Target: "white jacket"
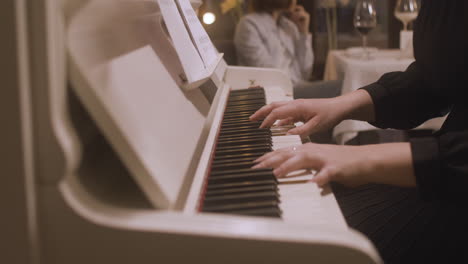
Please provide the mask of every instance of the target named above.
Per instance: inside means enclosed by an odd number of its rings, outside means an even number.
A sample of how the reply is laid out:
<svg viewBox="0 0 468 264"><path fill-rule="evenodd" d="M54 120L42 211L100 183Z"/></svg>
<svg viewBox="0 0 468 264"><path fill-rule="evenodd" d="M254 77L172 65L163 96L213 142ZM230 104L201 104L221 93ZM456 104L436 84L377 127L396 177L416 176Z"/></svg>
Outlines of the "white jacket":
<svg viewBox="0 0 468 264"><path fill-rule="evenodd" d="M297 27L292 21L282 16L277 23L269 13L253 13L243 17L237 26L234 41L239 65L247 66L277 68L283 70L290 75L293 84L308 80L312 72L313 58L311 43L312 38L311 34L303 34L299 32Z"/></svg>

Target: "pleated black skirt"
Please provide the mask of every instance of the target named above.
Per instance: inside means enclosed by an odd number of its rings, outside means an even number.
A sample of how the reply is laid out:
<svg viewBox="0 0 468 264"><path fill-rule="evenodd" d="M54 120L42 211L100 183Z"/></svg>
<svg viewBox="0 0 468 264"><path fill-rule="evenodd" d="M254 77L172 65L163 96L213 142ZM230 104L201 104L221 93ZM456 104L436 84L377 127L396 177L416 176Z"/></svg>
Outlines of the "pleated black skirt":
<svg viewBox="0 0 468 264"><path fill-rule="evenodd" d="M452 201L438 201L428 202L421 199L416 188L404 188L385 185L370 184L355 188L348 188L332 182L332 188L344 216L349 226L367 236L374 244L385 263L468 263L468 219L465 215L468 206L458 204ZM399 131L376 130L361 133L348 144L353 145L361 145L388 142L404 141L413 136L424 136L428 131L413 131L420 134L413 135Z"/></svg>

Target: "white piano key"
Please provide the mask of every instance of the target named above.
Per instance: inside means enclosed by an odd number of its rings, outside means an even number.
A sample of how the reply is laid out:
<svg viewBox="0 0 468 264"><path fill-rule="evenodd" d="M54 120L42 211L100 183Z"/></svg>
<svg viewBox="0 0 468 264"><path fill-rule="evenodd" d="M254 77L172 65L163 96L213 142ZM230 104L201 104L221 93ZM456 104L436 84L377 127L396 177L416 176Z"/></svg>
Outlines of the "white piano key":
<svg viewBox="0 0 468 264"><path fill-rule="evenodd" d="M274 136L272 137L273 145L273 150L277 150L283 148L297 146L302 144L301 138L299 136L295 135L289 135L285 136Z"/></svg>
<svg viewBox="0 0 468 264"><path fill-rule="evenodd" d="M311 223L325 225L331 225L343 228L347 228L346 223L337 204L336 200L329 187L320 188L314 183L310 182L317 171L306 169L290 172L286 177L278 179L279 183L279 192L281 196L281 200L280 207L283 212L283 220L287 222L306 223ZM272 137L274 150L302 145L302 141L299 135L288 135L286 136L278 136Z"/></svg>
<svg viewBox="0 0 468 264"><path fill-rule="evenodd" d="M347 225L338 206L335 198L329 187L320 188L314 183L309 182L305 183L279 183L279 192L281 196L281 200L280 207L283 212L282 218L285 222L292 223L312 224L329 225L339 228L347 229Z"/></svg>
<svg viewBox="0 0 468 264"><path fill-rule="evenodd" d="M270 87L265 87L266 93L266 103L269 104L273 102L284 101L288 101L293 99L289 96L286 96L284 91L281 87L277 86L272 86Z"/></svg>

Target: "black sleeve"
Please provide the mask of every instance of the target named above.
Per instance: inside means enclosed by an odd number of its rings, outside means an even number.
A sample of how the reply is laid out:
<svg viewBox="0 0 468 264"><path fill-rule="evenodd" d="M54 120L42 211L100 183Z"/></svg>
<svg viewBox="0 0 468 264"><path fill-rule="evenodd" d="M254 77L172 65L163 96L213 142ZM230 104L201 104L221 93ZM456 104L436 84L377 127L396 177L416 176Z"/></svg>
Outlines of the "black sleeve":
<svg viewBox="0 0 468 264"><path fill-rule="evenodd" d="M403 72L391 72L384 75L375 83L369 85L362 88L368 92L373 100L375 113L375 121L372 125L382 128L409 129L416 127L429 119L445 115L448 111L450 107L449 101L443 91L434 89L424 83L424 77L421 70L415 61Z"/></svg>
<svg viewBox="0 0 468 264"><path fill-rule="evenodd" d="M468 130L462 130L458 131L452 131L438 134L433 137L421 138L415 138L410 141L413 159L413 164L418 188L421 195L424 200L447 200L456 203L464 204L468 199L466 192L466 188L468 185Z"/></svg>

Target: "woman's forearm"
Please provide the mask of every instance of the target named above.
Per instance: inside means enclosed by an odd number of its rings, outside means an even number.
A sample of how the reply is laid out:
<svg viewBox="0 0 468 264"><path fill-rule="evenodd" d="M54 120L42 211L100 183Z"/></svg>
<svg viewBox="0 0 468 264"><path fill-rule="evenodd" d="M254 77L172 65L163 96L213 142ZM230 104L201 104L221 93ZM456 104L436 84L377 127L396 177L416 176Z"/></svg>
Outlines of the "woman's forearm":
<svg viewBox="0 0 468 264"><path fill-rule="evenodd" d="M416 186L416 181L414 173L410 143L406 142L400 143L391 143L359 146L365 153L368 158L362 162L367 164L366 173L366 177L368 182L393 185L407 187L411 187Z"/></svg>
<svg viewBox="0 0 468 264"><path fill-rule="evenodd" d="M371 96L364 90L358 90L353 92L345 94L336 98L337 100L337 106L342 108L343 115L342 120L350 119L371 122L375 120L374 105Z"/></svg>

